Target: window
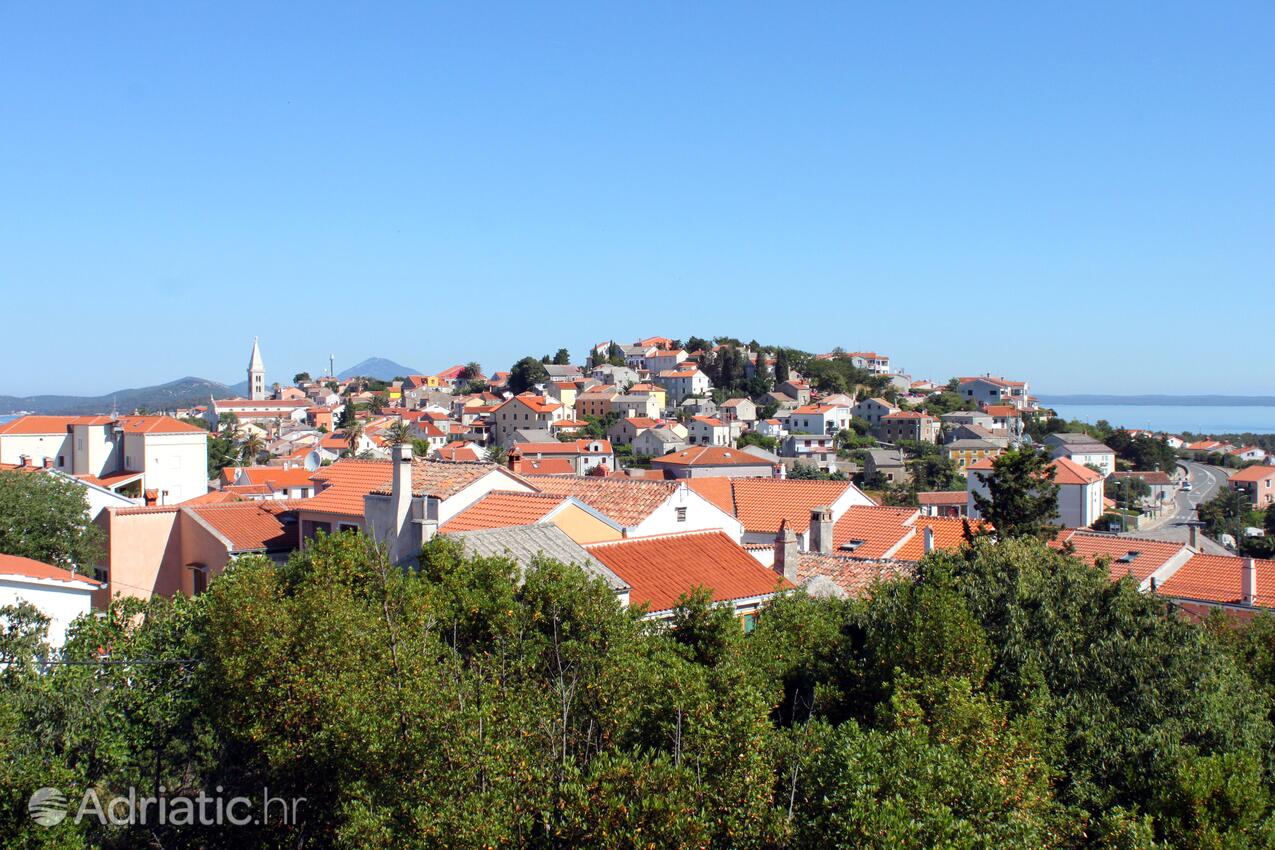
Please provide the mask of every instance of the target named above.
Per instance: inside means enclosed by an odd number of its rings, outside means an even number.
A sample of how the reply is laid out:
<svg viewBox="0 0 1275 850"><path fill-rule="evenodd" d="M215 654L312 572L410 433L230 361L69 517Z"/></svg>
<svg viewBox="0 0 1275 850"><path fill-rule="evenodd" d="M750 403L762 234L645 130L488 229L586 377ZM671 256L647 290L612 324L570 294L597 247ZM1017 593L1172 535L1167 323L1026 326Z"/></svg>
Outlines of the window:
<svg viewBox="0 0 1275 850"><path fill-rule="evenodd" d="M745 634L750 634L756 629L757 615L754 613L744 614L741 620L742 627Z"/></svg>
<svg viewBox="0 0 1275 850"><path fill-rule="evenodd" d="M196 596L200 595L206 591L208 578L206 565L201 564L190 564L191 578L192 596Z"/></svg>
<svg viewBox="0 0 1275 850"><path fill-rule="evenodd" d="M686 522L687 518L687 507L679 507L674 510L676 510L676 521L680 523Z"/></svg>

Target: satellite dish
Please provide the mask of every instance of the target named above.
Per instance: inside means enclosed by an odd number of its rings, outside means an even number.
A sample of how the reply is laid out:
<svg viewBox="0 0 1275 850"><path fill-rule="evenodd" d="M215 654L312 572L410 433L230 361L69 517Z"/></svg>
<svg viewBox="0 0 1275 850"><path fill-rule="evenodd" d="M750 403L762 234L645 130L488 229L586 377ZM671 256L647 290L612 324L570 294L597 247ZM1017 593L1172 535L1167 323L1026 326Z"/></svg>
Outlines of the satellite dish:
<svg viewBox="0 0 1275 850"><path fill-rule="evenodd" d="M307 471L314 472L321 468L322 464L321 458L317 451L312 450L306 454L304 461L304 466Z"/></svg>

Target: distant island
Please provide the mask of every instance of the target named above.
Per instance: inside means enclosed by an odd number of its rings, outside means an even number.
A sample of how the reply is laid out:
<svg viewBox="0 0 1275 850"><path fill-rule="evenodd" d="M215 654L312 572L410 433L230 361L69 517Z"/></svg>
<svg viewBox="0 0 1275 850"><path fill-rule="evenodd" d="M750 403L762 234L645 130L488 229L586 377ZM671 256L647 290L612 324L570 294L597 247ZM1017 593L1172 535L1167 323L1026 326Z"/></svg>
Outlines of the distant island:
<svg viewBox="0 0 1275 850"><path fill-rule="evenodd" d="M1139 406L1224 406L1228 407L1245 406L1275 406L1275 396L1201 395L1170 395L1162 394L1128 395L1075 394L1071 395L1042 395L1038 397L1041 403L1047 406L1052 404L1069 405L1116 405Z"/></svg>

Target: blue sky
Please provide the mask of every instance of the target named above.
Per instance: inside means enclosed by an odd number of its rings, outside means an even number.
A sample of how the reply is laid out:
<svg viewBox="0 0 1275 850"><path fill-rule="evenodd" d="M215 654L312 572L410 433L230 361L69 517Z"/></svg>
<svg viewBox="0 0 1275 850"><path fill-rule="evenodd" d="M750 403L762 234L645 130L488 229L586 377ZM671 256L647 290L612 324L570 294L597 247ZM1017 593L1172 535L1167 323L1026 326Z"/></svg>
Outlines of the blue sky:
<svg viewBox="0 0 1275 850"><path fill-rule="evenodd" d="M429 371L475 358L491 369L566 345L576 354L597 339L726 334L805 347L883 350L920 378L986 371L1029 379L1039 392L1275 392L1273 358L1262 353L1275 275L1275 4L1246 4L445 4L110 3L0 5L0 281L6 313L0 393L101 392L189 375L240 380L253 335L260 335L271 379L379 354Z"/></svg>

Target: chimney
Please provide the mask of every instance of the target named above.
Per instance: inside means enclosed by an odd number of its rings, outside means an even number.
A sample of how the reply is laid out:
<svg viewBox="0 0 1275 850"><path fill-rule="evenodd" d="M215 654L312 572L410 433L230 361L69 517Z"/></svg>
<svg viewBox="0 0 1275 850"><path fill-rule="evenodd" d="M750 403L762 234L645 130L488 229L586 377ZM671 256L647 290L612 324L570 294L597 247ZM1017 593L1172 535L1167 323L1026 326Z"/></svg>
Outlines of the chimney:
<svg viewBox="0 0 1275 850"><path fill-rule="evenodd" d="M1256 604L1257 588L1257 575L1256 560L1252 558L1245 558L1242 568L1242 603L1247 606L1252 606Z"/></svg>
<svg viewBox="0 0 1275 850"><path fill-rule="evenodd" d="M794 584L798 584L798 565L799 555L796 536L785 520L783 520L774 541L774 560L773 567L774 571Z"/></svg>
<svg viewBox="0 0 1275 850"><path fill-rule="evenodd" d="M43 467L46 469L52 469L54 465L54 459L46 455L43 459Z"/></svg>
<svg viewBox="0 0 1275 850"><path fill-rule="evenodd" d="M25 454L21 454L19 457L19 466L24 468L30 465L31 457Z"/></svg>
<svg viewBox="0 0 1275 850"><path fill-rule="evenodd" d="M923 534L923 550L925 554L931 554L934 550L934 535L933 528L927 525L924 529Z"/></svg>
<svg viewBox="0 0 1275 850"><path fill-rule="evenodd" d="M392 467L391 508L395 538L400 538L409 519L412 501L412 480L413 452L411 442L391 447Z"/></svg>
<svg viewBox="0 0 1275 850"><path fill-rule="evenodd" d="M831 554L833 545L833 526L831 509L827 506L821 506L812 509L811 514L809 536L809 550L821 554Z"/></svg>
<svg viewBox="0 0 1275 850"><path fill-rule="evenodd" d="M1193 549L1198 549L1198 526L1194 523L1188 523L1189 546Z"/></svg>
<svg viewBox="0 0 1275 850"><path fill-rule="evenodd" d="M519 473L523 471L523 461L521 452L516 446L510 448L507 454L507 465L510 471L515 473Z"/></svg>

